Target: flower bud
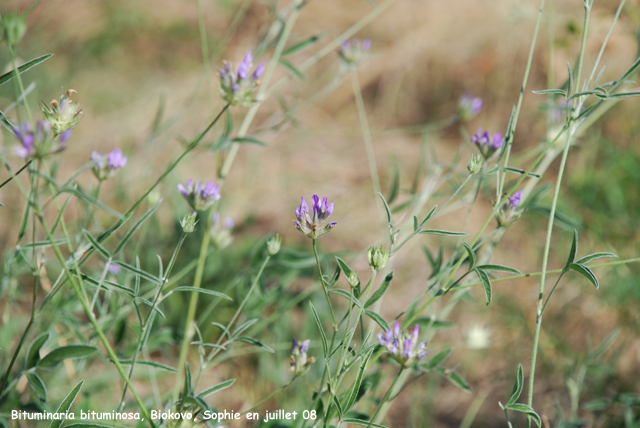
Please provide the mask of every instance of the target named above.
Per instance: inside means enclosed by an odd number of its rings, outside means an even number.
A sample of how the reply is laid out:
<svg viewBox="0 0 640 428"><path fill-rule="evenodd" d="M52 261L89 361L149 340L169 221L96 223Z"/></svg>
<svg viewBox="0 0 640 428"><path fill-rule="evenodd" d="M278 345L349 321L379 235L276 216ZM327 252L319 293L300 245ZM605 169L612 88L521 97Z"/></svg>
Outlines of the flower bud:
<svg viewBox="0 0 640 428"><path fill-rule="evenodd" d="M26 22L24 16L16 13L3 13L0 17L0 32L2 36L11 48L15 47L23 37L26 31Z"/></svg>
<svg viewBox="0 0 640 428"><path fill-rule="evenodd" d="M345 275L346 279L348 283L352 288L356 288L360 285L360 281L356 273L352 271L348 273L350 274Z"/></svg>
<svg viewBox="0 0 640 428"><path fill-rule="evenodd" d="M379 271L384 268L388 260L389 256L389 251L385 249L381 246L375 246L373 245L369 247L367 254L369 265L373 271Z"/></svg>
<svg viewBox="0 0 640 428"><path fill-rule="evenodd" d="M309 349L310 344L310 340L308 339L302 342L298 342L294 337L290 358L290 369L295 375L300 376L304 376L308 371L312 363L316 361L314 357L307 357L307 353Z"/></svg>
<svg viewBox="0 0 640 428"><path fill-rule="evenodd" d="M211 240L218 249L223 249L230 245L233 241L232 230L235 224L234 220L230 217L226 217L222 222L219 212L215 211L212 216L211 226L209 230Z"/></svg>
<svg viewBox="0 0 640 428"><path fill-rule="evenodd" d="M280 250L282 240L280 236L281 235L276 234L276 235L270 238L267 242L267 248L269 256L273 256L277 254Z"/></svg>
<svg viewBox="0 0 640 428"><path fill-rule="evenodd" d="M480 113L483 105L483 100L478 97L472 97L470 94L466 93L459 99L458 106L458 118L462 121L466 121L471 119Z"/></svg>
<svg viewBox="0 0 640 428"><path fill-rule="evenodd" d="M197 211L196 213L195 211L188 214L182 219L180 223L182 227L185 234L193 233L195 230L195 226L197 223Z"/></svg>
<svg viewBox="0 0 640 428"><path fill-rule="evenodd" d="M478 173L481 169L483 160L482 156L479 154L473 154L469 164L468 164L467 168L470 174L474 174Z"/></svg>

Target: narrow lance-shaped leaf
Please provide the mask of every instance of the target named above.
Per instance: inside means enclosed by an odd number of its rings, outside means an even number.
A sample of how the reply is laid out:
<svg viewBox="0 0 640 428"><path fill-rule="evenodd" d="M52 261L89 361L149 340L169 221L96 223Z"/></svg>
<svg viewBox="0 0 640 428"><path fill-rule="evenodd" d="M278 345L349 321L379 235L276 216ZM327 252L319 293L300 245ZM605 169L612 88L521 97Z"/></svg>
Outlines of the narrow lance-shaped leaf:
<svg viewBox="0 0 640 428"><path fill-rule="evenodd" d="M371 356L373 352L373 348L366 356L361 364L350 392L348 397L343 408L347 411L349 411L356 401L357 395L361 385L365 369Z"/></svg>
<svg viewBox="0 0 640 428"><path fill-rule="evenodd" d="M475 270L483 286L485 292L486 300L486 305L489 305L492 299L492 292L490 279L485 271L476 268Z"/></svg>
<svg viewBox="0 0 640 428"><path fill-rule="evenodd" d="M68 412L75 399L81 388L83 386L84 380L82 380L74 387L64 399L58 407L55 413L59 414ZM49 423L49 428L59 428L65 420L63 419L54 420Z"/></svg>
<svg viewBox="0 0 640 428"><path fill-rule="evenodd" d="M315 308L311 302L309 302L312 311L319 330L320 331L323 347L323 355L327 356L328 352L328 349L327 338L323 328L319 317Z"/></svg>
<svg viewBox="0 0 640 428"><path fill-rule="evenodd" d="M203 398L205 398L210 395L230 387L231 386L235 383L236 379L231 379L217 384L205 390L199 394L198 393L198 397Z"/></svg>
<svg viewBox="0 0 640 428"><path fill-rule="evenodd" d="M18 74L21 74L33 67L41 63L50 58L54 54L46 54L31 60L19 66L18 67L18 73L15 73L14 69L0 76L0 85L4 84L10 80Z"/></svg>
<svg viewBox="0 0 640 428"><path fill-rule="evenodd" d="M379 192L378 193L379 197L381 198L386 211L388 223L391 224L392 222L392 216L390 208L386 200L383 195Z"/></svg>
<svg viewBox="0 0 640 428"><path fill-rule="evenodd" d="M570 264L574 262L577 254L578 244L578 234L577 230L574 230L574 234L572 244L567 262L565 265L564 269L565 271L569 269Z"/></svg>
<svg viewBox="0 0 640 428"><path fill-rule="evenodd" d="M523 369L521 363L518 368L517 377L515 382L509 399L507 403L507 406L516 402L521 394L523 387L524 383Z"/></svg>
<svg viewBox="0 0 640 428"><path fill-rule="evenodd" d="M375 312L374 312L370 310L365 310L364 313L375 321L383 330L387 330L389 329L389 325L384 318Z"/></svg>
<svg viewBox="0 0 640 428"><path fill-rule="evenodd" d="M55 366L65 359L75 359L87 357L97 352L97 347L90 345L69 345L56 348L40 360L37 367L46 368L50 368Z"/></svg>
<svg viewBox="0 0 640 428"><path fill-rule="evenodd" d="M505 408L511 410L516 411L527 414L529 416L534 420L539 427L543 426L542 425L541 419L539 416L530 406L523 404L517 403L505 406Z"/></svg>
<svg viewBox="0 0 640 428"><path fill-rule="evenodd" d="M468 255L469 261L469 271L473 270L475 266L476 260L476 256L475 252L471 246L466 242L462 240L462 244L466 250Z"/></svg>
<svg viewBox="0 0 640 428"><path fill-rule="evenodd" d="M394 274L392 270L385 278L383 282L380 286L366 302L364 307L369 307L383 296L390 284L391 280L392 281Z"/></svg>
<svg viewBox="0 0 640 428"><path fill-rule="evenodd" d="M521 273L520 271L514 268L509 267L501 265L492 264L488 264L486 265L482 265L477 267L477 269L480 269L486 271L495 271L512 273L518 275L522 274Z"/></svg>
<svg viewBox="0 0 640 428"><path fill-rule="evenodd" d="M587 278L596 288L597 290L599 287L599 283L594 273L587 267L583 265L575 263L571 263L569 266L569 269L573 270L581 274Z"/></svg>
<svg viewBox="0 0 640 428"><path fill-rule="evenodd" d="M599 252L580 258L581 259L575 261L576 264L580 264L583 265L589 262L590 261L600 258L615 258L619 257L616 254L608 252Z"/></svg>
<svg viewBox="0 0 640 428"><path fill-rule="evenodd" d="M34 372L27 372L26 376L29 384L36 395L41 401L45 402L47 399L47 393L46 388L41 378Z"/></svg>

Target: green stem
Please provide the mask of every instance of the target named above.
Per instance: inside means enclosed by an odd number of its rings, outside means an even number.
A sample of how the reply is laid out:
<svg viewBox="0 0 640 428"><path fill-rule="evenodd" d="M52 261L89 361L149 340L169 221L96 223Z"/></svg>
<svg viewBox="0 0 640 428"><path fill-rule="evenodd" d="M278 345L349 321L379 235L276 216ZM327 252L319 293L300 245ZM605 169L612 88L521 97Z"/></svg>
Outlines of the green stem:
<svg viewBox="0 0 640 428"><path fill-rule="evenodd" d="M389 397L390 394L392 390L404 369L404 367L401 367L399 371L398 371L391 384L387 390L382 400L378 406L376 410L370 419L370 421L368 425L368 428L370 428L372 424L375 420L383 406Z"/></svg>
<svg viewBox="0 0 640 428"><path fill-rule="evenodd" d="M317 240L312 238L312 245L319 275L321 284L330 310L332 321L333 330L335 331L337 328L336 320L334 312L330 298L328 293L327 286L325 283L324 276L323 276L320 262L317 247Z"/></svg>
<svg viewBox="0 0 640 428"><path fill-rule="evenodd" d="M199 292L193 291L191 297L188 309L184 330L184 335L180 350L178 366L178 379L181 379L184 372L183 367L186 361L190 342L195 331L193 325L199 294ZM193 288L200 289L208 249L210 242L210 232L206 226L202 239L199 257L193 284ZM173 393L174 399L176 399L181 385L181 382L176 382Z"/></svg>
<svg viewBox="0 0 640 428"><path fill-rule="evenodd" d="M19 69L16 60L16 53L12 46L9 45L9 49L11 60L19 87L22 96L21 99L27 115L30 124L33 126L34 124L30 109L27 102L27 98L25 92Z"/></svg>

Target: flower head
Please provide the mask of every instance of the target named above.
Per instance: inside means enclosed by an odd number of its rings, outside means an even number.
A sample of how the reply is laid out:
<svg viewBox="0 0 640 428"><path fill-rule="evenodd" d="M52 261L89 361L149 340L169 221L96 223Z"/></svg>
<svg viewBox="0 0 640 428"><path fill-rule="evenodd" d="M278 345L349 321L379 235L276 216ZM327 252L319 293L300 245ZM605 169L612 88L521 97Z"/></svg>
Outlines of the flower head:
<svg viewBox="0 0 640 428"><path fill-rule="evenodd" d="M185 186L178 184L177 189L179 192L187 201L195 211L203 211L212 206L214 202L220 199L219 185L215 185L212 180L205 184L203 182L195 183L192 179L188 179Z"/></svg>
<svg viewBox="0 0 640 428"><path fill-rule="evenodd" d="M265 71L265 67L262 63L258 64L253 73L251 71L253 60L253 56L249 50L243 60L238 66L235 72L232 66L225 61L224 68L219 70L220 87L219 92L223 99L234 106L250 106L257 102L255 95L256 90L260 83L259 79Z"/></svg>
<svg viewBox="0 0 640 428"><path fill-rule="evenodd" d="M217 211L213 213L211 227L209 231L213 243L220 249L224 248L231 244L232 240L232 230L235 224L234 220L230 217L226 217L223 221L220 215Z"/></svg>
<svg viewBox="0 0 640 428"><path fill-rule="evenodd" d="M312 202L311 213L303 196L301 199L301 204L295 209L295 213L297 220L294 220L295 227L304 235L312 239L320 238L330 231L337 223L334 221L328 222L327 220L333 211L334 207L334 203L329 204L326 197L321 200L318 195L313 195L311 200Z"/></svg>
<svg viewBox="0 0 640 428"><path fill-rule="evenodd" d="M483 106L483 102L482 98L478 97L472 97L470 94L466 93L458 100L458 118L462 121L466 121L471 119L480 113Z"/></svg>
<svg viewBox="0 0 640 428"><path fill-rule="evenodd" d="M426 349L426 341L418 341L419 335L419 326L416 324L412 331L405 329L400 329L400 325L397 321L393 328L389 328L385 333L378 334L378 342L387 349L395 360L405 368L411 367L419 359L423 358L428 352Z"/></svg>
<svg viewBox="0 0 640 428"><path fill-rule="evenodd" d="M51 125L51 129L56 135L61 134L73 128L79 123L82 118L82 111L78 103L73 101L70 96L77 92L72 89L68 91L57 100L52 100L49 106L42 102L40 105L44 119Z"/></svg>
<svg viewBox="0 0 640 428"><path fill-rule="evenodd" d="M311 364L315 361L315 357L307 357L307 353L309 349L310 343L309 339L299 342L294 338L292 346L290 360L291 364L289 369L298 376L302 376L306 374L309 369Z"/></svg>
<svg viewBox="0 0 640 428"><path fill-rule="evenodd" d="M195 212L188 213L180 222L182 228L185 235L186 234L192 233L195 231L195 227L198 221L197 220L197 212L193 211Z"/></svg>
<svg viewBox="0 0 640 428"><path fill-rule="evenodd" d="M468 170L470 174L475 174L479 172L481 170L483 161L483 157L479 154L473 154L470 162L467 167Z"/></svg>
<svg viewBox="0 0 640 428"><path fill-rule="evenodd" d="M487 130L483 132L483 128L479 128L476 134L470 137L471 142L475 144L484 158L487 159L491 158L504 144L504 140L501 133L497 131L492 137Z"/></svg>
<svg viewBox="0 0 640 428"><path fill-rule="evenodd" d="M371 45L371 40L367 38L361 42L358 40L346 40L342 43L338 53L343 61L348 66L356 66L366 58Z"/></svg>
<svg viewBox="0 0 640 428"><path fill-rule="evenodd" d="M508 197L506 201L502 205L498 211L496 215L497 222L501 226L507 226L513 223L519 218L521 214L521 210L517 209L521 202L523 191L519 191Z"/></svg>
<svg viewBox="0 0 640 428"><path fill-rule="evenodd" d="M108 269L111 274L116 275L120 273L121 269L122 268L118 265L113 263L111 263L108 265Z"/></svg>
<svg viewBox="0 0 640 428"><path fill-rule="evenodd" d="M385 249L381 246L377 246L371 245L368 250L367 254L369 265L371 269L378 272L383 269L387 262L389 257L389 251Z"/></svg>
<svg viewBox="0 0 640 428"><path fill-rule="evenodd" d="M112 177L116 172L127 164L127 157L124 156L120 148L116 148L106 155L103 155L96 151L93 151L90 156L91 160L96 162L93 168L94 175L101 181ZM70 132L69 130L64 132Z"/></svg>
<svg viewBox="0 0 640 428"><path fill-rule="evenodd" d="M63 151L66 147L66 143L69 139L71 134L70 130L60 135L53 135L50 124L45 121L38 121L34 130L30 124L26 122L19 126L12 129L15 136L22 145L15 149L15 154L24 159L33 157L41 159L49 155Z"/></svg>

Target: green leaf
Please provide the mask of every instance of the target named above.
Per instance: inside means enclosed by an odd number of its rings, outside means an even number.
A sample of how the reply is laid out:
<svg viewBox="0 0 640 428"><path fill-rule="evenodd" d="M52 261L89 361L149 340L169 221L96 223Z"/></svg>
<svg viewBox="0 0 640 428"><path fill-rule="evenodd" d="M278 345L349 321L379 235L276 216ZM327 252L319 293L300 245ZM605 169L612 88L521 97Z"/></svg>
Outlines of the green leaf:
<svg viewBox="0 0 640 428"><path fill-rule="evenodd" d="M442 328L449 328L455 325L451 322L438 320L434 318L428 317L423 317L415 320L415 323L421 327L437 329Z"/></svg>
<svg viewBox="0 0 640 428"><path fill-rule="evenodd" d="M288 61L280 57L279 62L286 68L295 76L300 80L302 81L306 80L306 79L303 73L299 70L292 64Z"/></svg>
<svg viewBox="0 0 640 428"><path fill-rule="evenodd" d="M385 209L387 215L388 223L389 224L393 223L392 222L392 216L391 211L387 202L383 195L379 192L378 193L379 197L382 199Z"/></svg>
<svg viewBox="0 0 640 428"><path fill-rule="evenodd" d="M94 197L87 194L77 188L69 186L64 186L59 189L59 193L70 193L94 206L99 209L111 215L116 218L121 220L124 218L122 214L108 207Z"/></svg>
<svg viewBox="0 0 640 428"><path fill-rule="evenodd" d="M634 97L640 96L640 92L628 92L624 93L618 93L607 96L605 99L609 100L610 99L616 99Z"/></svg>
<svg viewBox="0 0 640 428"><path fill-rule="evenodd" d="M254 144L262 146L267 146L267 144L255 138L251 137L236 137L230 140L235 143L247 143Z"/></svg>
<svg viewBox="0 0 640 428"><path fill-rule="evenodd" d="M236 379L231 379L217 384L205 390L199 394L198 393L198 397L203 398L205 398L210 395L230 387L231 386L235 383Z"/></svg>
<svg viewBox="0 0 640 428"><path fill-rule="evenodd" d="M47 400L47 393L46 388L43 382L39 376L34 372L27 372L26 374L29 384L39 399L44 402Z"/></svg>
<svg viewBox="0 0 640 428"><path fill-rule="evenodd" d="M583 409L589 411L601 411L606 410L610 405L610 401L606 398L600 398L598 399L592 400L586 403L582 406Z"/></svg>
<svg viewBox="0 0 640 428"><path fill-rule="evenodd" d="M40 359L39 351L48 341L50 337L50 333L46 332L41 334L34 339L29 346L26 357L25 362L25 369L28 370L37 365L37 364Z"/></svg>
<svg viewBox="0 0 640 428"><path fill-rule="evenodd" d="M129 296L134 297L135 295L134 291L126 287L111 281L103 280L101 285L106 287L111 288L111 287L117 289L114 291L122 291L128 294ZM95 286L99 286L99 281L87 275L83 274L81 276L84 281L91 285Z"/></svg>
<svg viewBox="0 0 640 428"><path fill-rule="evenodd" d="M355 274L353 271L344 260L343 261L340 257L336 256L335 258L340 269L344 274L346 278L350 278L351 276ZM359 283L360 282L358 278L358 285ZM357 278L357 273L356 276Z"/></svg>
<svg viewBox="0 0 640 428"><path fill-rule="evenodd" d="M107 259L111 258L111 256L108 251L86 230L81 231L83 232L84 236L88 239L91 244L101 256Z"/></svg>
<svg viewBox="0 0 640 428"><path fill-rule="evenodd" d="M333 401L336 406L340 419L344 413L340 402L337 396L338 395L332 394Z"/></svg>
<svg viewBox="0 0 640 428"><path fill-rule="evenodd" d="M39 361L37 366L40 368L50 368L54 367L65 359L74 359L85 358L92 355L98 351L96 347L91 345L68 345L53 349L52 351Z"/></svg>
<svg viewBox="0 0 640 428"><path fill-rule="evenodd" d="M2 111L0 111L0 122L9 132L13 132L13 128L14 126Z"/></svg>
<svg viewBox="0 0 640 428"><path fill-rule="evenodd" d="M462 244L465 248L467 252L469 260L469 271L473 269L474 269L476 261L476 256L475 252L471 246L466 242L462 240Z"/></svg>
<svg viewBox="0 0 640 428"><path fill-rule="evenodd" d="M147 221L151 216L158 208L162 202L162 198L148 210L127 232L123 238L119 241L112 255L117 255L124 246L132 237L135 232L141 227L143 223Z"/></svg>
<svg viewBox="0 0 640 428"><path fill-rule="evenodd" d="M67 413L74 401L82 386L83 386L84 380L80 381L64 399L58 407L55 413ZM52 420L50 423L48 428L59 428L65 420L60 418L59 420Z"/></svg>
<svg viewBox="0 0 640 428"><path fill-rule="evenodd" d="M566 97L566 93L564 90L560 89L544 89L546 90L541 90L531 91L535 94L556 94L561 95Z"/></svg>
<svg viewBox="0 0 640 428"><path fill-rule="evenodd" d="M164 282L159 278L143 270L133 266L121 261L113 261L112 263L119 266L124 269L133 273L150 282L160 285ZM176 291L175 289L172 291Z"/></svg>
<svg viewBox="0 0 640 428"><path fill-rule="evenodd" d="M434 214L438 206L436 204L423 219L418 226L418 229L422 229L422 228L426 223Z"/></svg>
<svg viewBox="0 0 640 428"><path fill-rule="evenodd" d="M344 408L348 412L354 404L355 404L360 387L367 364L374 350L375 349L371 349L368 353L364 359L359 369L352 387L348 397L345 403Z"/></svg>
<svg viewBox="0 0 640 428"><path fill-rule="evenodd" d="M161 370L173 373L178 373L180 372L176 369L167 365L159 363L154 361L142 360L137 360L135 365L139 365L156 368ZM119 360L121 365L131 365L131 360Z"/></svg>
<svg viewBox="0 0 640 428"><path fill-rule="evenodd" d="M365 308L370 306L377 301L383 296L390 284L391 280L392 281L394 274L392 270L385 278L381 285L365 303Z"/></svg>
<svg viewBox="0 0 640 428"><path fill-rule="evenodd" d="M454 370L447 369L440 367L435 369L436 373L437 372L447 379L456 386L466 392L470 393L472 392L471 388L464 378Z"/></svg>
<svg viewBox="0 0 640 428"><path fill-rule="evenodd" d="M351 295L345 291L341 289L334 288L327 291L331 292L329 293L334 293L339 295L342 296L348 300L351 300ZM353 303L357 305L358 307L362 307L362 305L354 296L353 301Z"/></svg>
<svg viewBox="0 0 640 428"><path fill-rule="evenodd" d="M438 367L448 359L454 349L450 347L439 352L432 357L426 365L429 370L432 370Z"/></svg>
<svg viewBox="0 0 640 428"><path fill-rule="evenodd" d="M389 197L387 199L388 203L391 205L398 195L399 191L399 170L397 166L394 169L394 173L393 178L390 189Z"/></svg>
<svg viewBox="0 0 640 428"><path fill-rule="evenodd" d="M452 236L467 236L469 235L463 232L456 232L441 230L431 229L427 229L429 230L424 230L418 233L423 234L431 234L435 235Z"/></svg>
<svg viewBox="0 0 640 428"><path fill-rule="evenodd" d="M282 56L286 56L302 50L310 46L318 41L324 37L324 33L320 33L322 34L315 35L296 43L291 46L287 48L282 52Z"/></svg>
<svg viewBox="0 0 640 428"><path fill-rule="evenodd" d="M245 336L241 336L237 338L234 340L250 344L256 346L257 346L265 350L270 353L276 353L273 349L259 341L253 338Z"/></svg>
<svg viewBox="0 0 640 428"><path fill-rule="evenodd" d="M516 403L505 406L506 409L516 411L527 414L529 416L534 420L539 427L541 427L541 420L539 416L530 406L523 404L517 403Z"/></svg>
<svg viewBox="0 0 640 428"><path fill-rule="evenodd" d="M233 299L225 294L215 291L207 289L199 288L188 286L180 286L171 291L176 292L182 291L193 292L197 292L201 293L215 296L226 299L226 300L233 301Z"/></svg>
<svg viewBox="0 0 640 428"><path fill-rule="evenodd" d="M500 169L504 170L520 174L520 175L527 174L527 176L531 176L533 177L540 178L540 176L539 174L531 173L532 172L527 173L527 171L522 169L511 167L503 167Z"/></svg>
<svg viewBox="0 0 640 428"><path fill-rule="evenodd" d="M579 264L583 265L588 262L595 259L602 258L606 258L611 257L615 258L619 257L616 254L608 252L599 252L584 257L574 262L577 264Z"/></svg>
<svg viewBox="0 0 640 428"><path fill-rule="evenodd" d="M569 266L569 269L573 270L581 274L587 278L596 288L597 290L599 287L599 283L594 273L587 267L583 265L575 263L571 263Z"/></svg>
<svg viewBox="0 0 640 428"><path fill-rule="evenodd" d="M577 254L578 244L578 234L577 230L574 229L574 234L569 256L566 264L563 270L567 271L570 265L570 264L574 262Z"/></svg>
<svg viewBox="0 0 640 428"><path fill-rule="evenodd" d="M319 317L315 308L311 302L309 302L312 311L316 322L320 332L322 341L323 349L323 355L327 356L328 352L328 349L327 338L323 328Z"/></svg>
<svg viewBox="0 0 640 428"><path fill-rule="evenodd" d="M520 271L514 268L509 267L501 265L492 264L488 264L486 265L482 265L477 267L477 269L480 269L486 271L496 271L512 273L518 275L522 274L521 273Z"/></svg>
<svg viewBox="0 0 640 428"><path fill-rule="evenodd" d="M508 406L516 402L521 394L523 389L524 381L523 369L521 364L519 364L516 381L514 385L509 399L506 406Z"/></svg>
<svg viewBox="0 0 640 428"><path fill-rule="evenodd" d="M475 270L483 286L485 292L486 298L486 306L487 304L488 306L491 301L492 297L492 292L490 280L486 272L480 269L476 268Z"/></svg>
<svg viewBox="0 0 640 428"><path fill-rule="evenodd" d="M594 360L598 358L610 347L613 342L621 332L621 328L617 328L605 339L603 341L600 345L594 352L590 354L590 359Z"/></svg>
<svg viewBox="0 0 640 428"><path fill-rule="evenodd" d="M364 420L352 418L346 418L341 421L343 422L362 426L380 428L387 428L386 426L374 423Z"/></svg>
<svg viewBox="0 0 640 428"><path fill-rule="evenodd" d="M25 72L31 68L41 63L50 58L54 54L46 54L31 60L19 66L18 67L18 73L15 73L14 69L0 76L0 85L4 84L10 80L14 77Z"/></svg>
<svg viewBox="0 0 640 428"><path fill-rule="evenodd" d="M389 325L388 324L384 319L384 318L375 312L365 309L365 314L369 316L371 318L385 331L389 329Z"/></svg>

